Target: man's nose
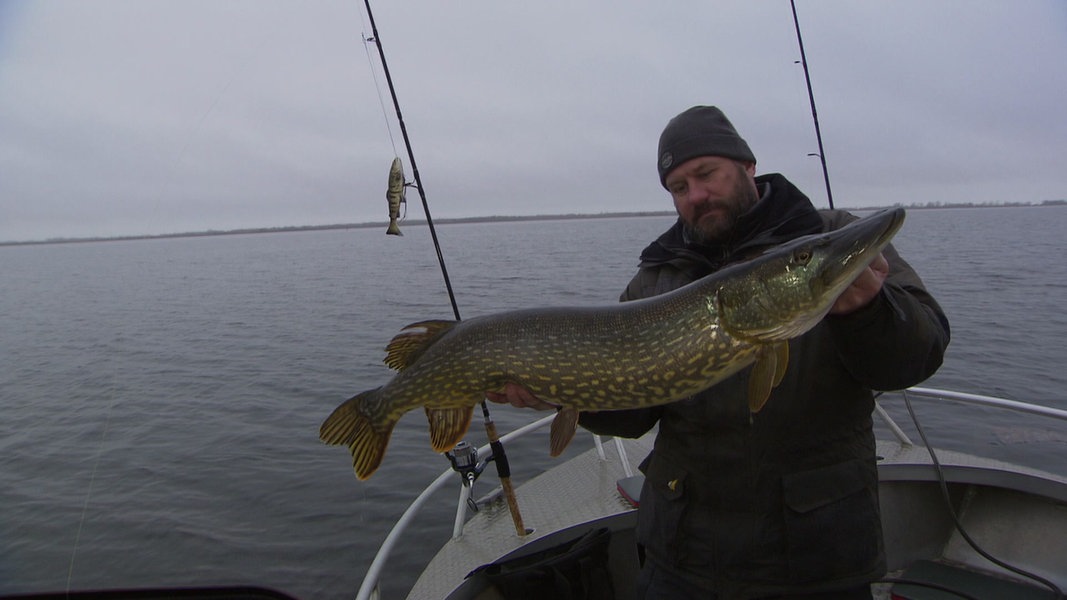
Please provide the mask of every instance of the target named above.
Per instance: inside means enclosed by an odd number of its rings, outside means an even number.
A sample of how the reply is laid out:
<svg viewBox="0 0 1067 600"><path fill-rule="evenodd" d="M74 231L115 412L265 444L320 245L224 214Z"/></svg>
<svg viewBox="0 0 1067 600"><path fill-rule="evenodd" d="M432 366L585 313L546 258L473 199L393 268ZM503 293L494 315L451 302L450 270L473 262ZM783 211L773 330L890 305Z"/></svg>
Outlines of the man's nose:
<svg viewBox="0 0 1067 600"><path fill-rule="evenodd" d="M691 205L699 205L707 201L709 194L705 187L695 180L689 180L687 187L685 197L686 202Z"/></svg>

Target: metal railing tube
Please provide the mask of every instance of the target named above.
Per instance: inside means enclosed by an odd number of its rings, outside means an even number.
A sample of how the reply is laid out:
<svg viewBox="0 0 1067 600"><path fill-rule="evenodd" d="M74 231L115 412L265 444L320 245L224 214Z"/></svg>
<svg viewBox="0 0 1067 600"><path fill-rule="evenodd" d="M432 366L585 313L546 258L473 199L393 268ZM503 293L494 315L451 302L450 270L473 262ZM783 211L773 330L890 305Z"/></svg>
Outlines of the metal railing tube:
<svg viewBox="0 0 1067 600"><path fill-rule="evenodd" d="M1054 418L1067 420L1067 410L1048 407L1017 401L988 396L930 388L912 387L907 391L928 397L940 398L974 404L1000 408Z"/></svg>
<svg viewBox="0 0 1067 600"><path fill-rule="evenodd" d="M357 593L356 600L370 600L376 589L382 572L390 554L412 519L416 516L422 506L434 492L443 487L448 480L454 476L454 471L449 467L435 479L409 506L397 521L381 545L370 566ZM513 431L501 437L499 441L504 442L524 435L530 432L548 425L556 415L552 414ZM479 456L491 447L487 444L479 449Z"/></svg>
<svg viewBox="0 0 1067 600"><path fill-rule="evenodd" d="M628 456L623 443L622 439L618 437L614 437L614 441L619 457L622 466L626 477L633 477L634 474L629 462Z"/></svg>
<svg viewBox="0 0 1067 600"><path fill-rule="evenodd" d="M473 480L470 485L461 485L454 524L452 538L455 539L461 537L466 516L467 504L472 495Z"/></svg>
<svg viewBox="0 0 1067 600"><path fill-rule="evenodd" d="M906 434L896 423L888 413L876 399L875 404L875 410L882 420L891 431L901 445L912 446L915 445Z"/></svg>

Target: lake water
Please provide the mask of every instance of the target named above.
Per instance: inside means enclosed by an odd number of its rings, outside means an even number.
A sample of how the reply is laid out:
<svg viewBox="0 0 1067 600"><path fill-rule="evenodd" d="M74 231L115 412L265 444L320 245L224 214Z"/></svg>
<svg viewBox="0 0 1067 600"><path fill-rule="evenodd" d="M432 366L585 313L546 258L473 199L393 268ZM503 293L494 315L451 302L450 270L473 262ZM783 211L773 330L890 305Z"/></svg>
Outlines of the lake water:
<svg viewBox="0 0 1067 600"><path fill-rule="evenodd" d="M113 587L238 584L266 585L304 598L351 598L391 522L448 463L429 448L424 416L412 412L398 425L382 468L366 483L355 480L346 449L321 445L316 434L322 419L341 401L392 376L382 362L385 343L412 321L453 316L427 228L408 226L402 239L369 229L0 248L0 593ZM944 368L926 384L1067 408L1067 317L1060 303L1067 289L1063 234L1067 229L1067 207L913 210L895 243L946 309L954 335ZM612 303L634 271L639 250L672 222L667 216L447 225L437 229L463 317L522 307ZM1063 428L973 408L928 404L917 409L934 443L1063 471L1067 437ZM449 489L419 525L418 543L394 559L385 597L405 586L451 531L455 492ZM514 478L520 482L553 463L547 456L547 435L536 435L509 448ZM542 415L499 406L493 414L504 431ZM566 451L570 456L591 445L584 437ZM496 483L488 475L475 486L484 494ZM481 445L485 434L475 425L468 439ZM901 406L888 406L893 415L906 415Z"/></svg>

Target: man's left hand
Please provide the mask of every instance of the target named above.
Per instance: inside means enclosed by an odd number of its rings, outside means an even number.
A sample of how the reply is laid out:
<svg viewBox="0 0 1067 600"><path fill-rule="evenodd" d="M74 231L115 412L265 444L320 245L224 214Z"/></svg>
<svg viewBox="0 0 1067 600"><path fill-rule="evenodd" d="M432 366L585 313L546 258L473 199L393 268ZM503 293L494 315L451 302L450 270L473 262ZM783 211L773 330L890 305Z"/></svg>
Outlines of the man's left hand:
<svg viewBox="0 0 1067 600"><path fill-rule="evenodd" d="M829 315L844 315L855 311L867 305L878 295L889 272L889 264L881 252L837 299L831 309Z"/></svg>

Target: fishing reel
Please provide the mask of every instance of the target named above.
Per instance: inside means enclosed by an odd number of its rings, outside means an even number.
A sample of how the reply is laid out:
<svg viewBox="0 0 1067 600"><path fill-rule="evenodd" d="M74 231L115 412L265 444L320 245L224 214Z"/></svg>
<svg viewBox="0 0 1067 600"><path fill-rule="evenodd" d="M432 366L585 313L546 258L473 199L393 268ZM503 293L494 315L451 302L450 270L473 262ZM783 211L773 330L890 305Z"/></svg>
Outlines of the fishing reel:
<svg viewBox="0 0 1067 600"><path fill-rule="evenodd" d="M480 508L471 496L474 482L483 471L489 462L495 458L491 455L480 463L478 448L465 441L460 441L453 449L444 453L455 471L460 475L464 490L463 495L469 508L476 513Z"/></svg>
<svg viewBox="0 0 1067 600"><path fill-rule="evenodd" d="M477 447L471 445L465 441L460 441L454 448L445 453L455 471L460 474L464 486L470 486L483 471L488 461L479 463L479 453Z"/></svg>

